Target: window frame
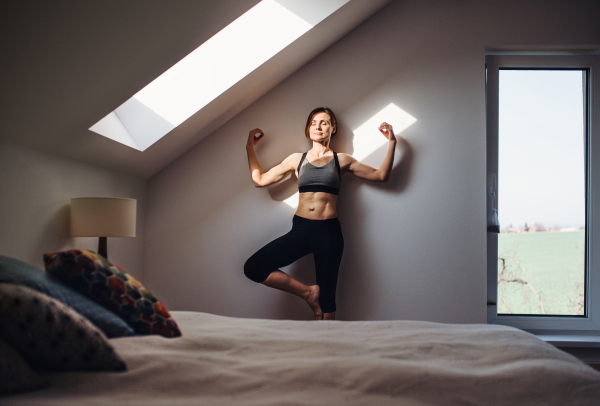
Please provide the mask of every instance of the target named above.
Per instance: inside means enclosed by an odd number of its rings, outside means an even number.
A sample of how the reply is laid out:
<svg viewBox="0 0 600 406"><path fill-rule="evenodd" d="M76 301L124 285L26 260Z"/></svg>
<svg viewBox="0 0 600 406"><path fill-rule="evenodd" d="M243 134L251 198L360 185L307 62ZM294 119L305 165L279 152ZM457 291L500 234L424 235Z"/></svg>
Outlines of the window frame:
<svg viewBox="0 0 600 406"><path fill-rule="evenodd" d="M502 180L498 178L499 74L500 68L531 69L584 69L588 71L587 90L584 98L586 115L585 127L587 131L586 147L586 257L587 273L585 283L586 302L584 316L501 315L497 315L498 235L495 231L487 231L487 324L497 324L515 327L536 334L598 334L600 328L600 123L600 109L600 80L595 80L595 73L600 71L600 57L595 55L564 54L560 55L539 55L511 53L487 53L486 58L486 106L487 174L486 191L493 187L493 177L496 176L498 185ZM486 215L491 213L491 199L488 194Z"/></svg>

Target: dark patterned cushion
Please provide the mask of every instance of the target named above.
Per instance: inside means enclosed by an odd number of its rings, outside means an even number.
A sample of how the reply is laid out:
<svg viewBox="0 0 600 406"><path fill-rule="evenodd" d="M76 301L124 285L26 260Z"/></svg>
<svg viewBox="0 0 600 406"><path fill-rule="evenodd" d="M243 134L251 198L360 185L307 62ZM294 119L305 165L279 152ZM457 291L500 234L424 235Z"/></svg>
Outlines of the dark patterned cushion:
<svg viewBox="0 0 600 406"><path fill-rule="evenodd" d="M42 388L49 383L47 379L43 378L33 371L22 357L18 353L18 352L0 338L0 395Z"/></svg>
<svg viewBox="0 0 600 406"><path fill-rule="evenodd" d="M102 332L83 316L57 300L39 292L20 285L0 283L0 336L26 359L30 366L36 369L55 370L106 370L121 371L126 370L126 365L116 353Z"/></svg>
<svg viewBox="0 0 600 406"><path fill-rule="evenodd" d="M0 282L14 283L25 286L46 294L56 299L69 306L87 318L100 329L109 337L119 337L136 335L135 331L127 323L112 312L109 311L86 296L67 286L59 280L47 273L37 268L19 260L3 256L0 256Z"/></svg>
<svg viewBox="0 0 600 406"><path fill-rule="evenodd" d="M104 307L118 315L124 320L139 334L157 334L167 337L179 337L181 333L176 323L162 302L152 295L141 283L101 256L88 251L76 250L45 254L44 259L46 271L55 276L70 286L87 295Z"/></svg>

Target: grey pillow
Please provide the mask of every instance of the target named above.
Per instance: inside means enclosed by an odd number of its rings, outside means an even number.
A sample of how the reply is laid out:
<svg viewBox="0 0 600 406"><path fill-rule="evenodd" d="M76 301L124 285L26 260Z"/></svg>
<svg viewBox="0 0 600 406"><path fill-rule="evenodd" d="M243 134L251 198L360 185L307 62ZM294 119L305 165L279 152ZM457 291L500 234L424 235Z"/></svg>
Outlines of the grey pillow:
<svg viewBox="0 0 600 406"><path fill-rule="evenodd" d="M105 333L109 337L132 336L136 334L132 327L118 316L83 294L78 292L51 275L31 265L16 259L0 255L0 283L11 283L26 286L56 299L70 307L88 319Z"/></svg>
<svg viewBox="0 0 600 406"><path fill-rule="evenodd" d="M22 357L21 357L16 350L0 339L0 395L42 388L48 384L47 379L43 378L33 371Z"/></svg>
<svg viewBox="0 0 600 406"><path fill-rule="evenodd" d="M87 319L61 302L46 295L23 286L0 283L0 337L18 351L33 369L56 370L106 370L121 371L126 370L126 365L112 347L103 333Z"/></svg>

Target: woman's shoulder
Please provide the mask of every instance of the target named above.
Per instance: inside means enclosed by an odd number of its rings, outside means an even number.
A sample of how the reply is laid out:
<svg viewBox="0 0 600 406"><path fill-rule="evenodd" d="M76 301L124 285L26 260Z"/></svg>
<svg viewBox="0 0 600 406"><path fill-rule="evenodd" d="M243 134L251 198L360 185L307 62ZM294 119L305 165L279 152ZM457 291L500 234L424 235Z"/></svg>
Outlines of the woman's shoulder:
<svg viewBox="0 0 600 406"><path fill-rule="evenodd" d="M295 161L299 161L305 153L299 152L295 152L297 153L291 153L293 154L289 155L287 159L289 159Z"/></svg>
<svg viewBox="0 0 600 406"><path fill-rule="evenodd" d="M340 165L340 166L344 167L343 166L347 165L356 160L355 158L348 154L347 153L337 152L337 154Z"/></svg>
<svg viewBox="0 0 600 406"><path fill-rule="evenodd" d="M303 155L303 153L292 153L286 158L285 158L284 162L286 162L290 164L291 166L296 167L298 166Z"/></svg>

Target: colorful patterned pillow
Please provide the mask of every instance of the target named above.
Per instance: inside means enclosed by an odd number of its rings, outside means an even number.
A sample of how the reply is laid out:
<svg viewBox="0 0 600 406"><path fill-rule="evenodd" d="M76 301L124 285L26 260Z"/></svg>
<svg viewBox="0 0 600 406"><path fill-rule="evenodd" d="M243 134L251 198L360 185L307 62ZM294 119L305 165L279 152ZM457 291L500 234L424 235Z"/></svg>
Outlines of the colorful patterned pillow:
<svg viewBox="0 0 600 406"><path fill-rule="evenodd" d="M44 387L50 382L47 379L43 378L33 371L22 357L18 353L18 352L0 338L0 395L37 389Z"/></svg>
<svg viewBox="0 0 600 406"><path fill-rule="evenodd" d="M44 255L46 271L55 276L80 292L89 296L98 303L119 316L124 320L139 334L157 334L167 337L179 337L181 333L178 326L162 302L155 298L141 283L101 256L88 251L78 250L63 251Z"/></svg>
<svg viewBox="0 0 600 406"><path fill-rule="evenodd" d="M86 296L67 286L59 280L47 273L37 268L19 260L3 256L0 256L0 282L12 283L26 286L56 299L69 306L88 319L105 333L109 337L119 337L136 335L135 331L127 323L112 312L101 306Z"/></svg>
<svg viewBox="0 0 600 406"><path fill-rule="evenodd" d="M101 331L83 316L55 299L36 291L20 285L0 283L0 336L20 354L34 369L57 370L97 370L126 371L126 365L115 351Z"/></svg>

